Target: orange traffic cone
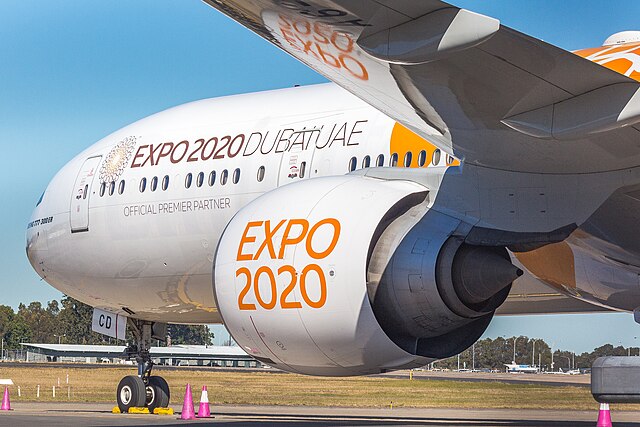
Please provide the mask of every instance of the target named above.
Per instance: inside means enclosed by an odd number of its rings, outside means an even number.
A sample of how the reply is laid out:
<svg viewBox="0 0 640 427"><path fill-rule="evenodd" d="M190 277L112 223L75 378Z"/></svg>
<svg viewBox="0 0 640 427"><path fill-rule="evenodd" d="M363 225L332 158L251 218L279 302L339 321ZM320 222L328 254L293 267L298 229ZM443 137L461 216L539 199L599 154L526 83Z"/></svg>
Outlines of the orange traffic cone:
<svg viewBox="0 0 640 427"><path fill-rule="evenodd" d="M190 384L187 384L180 419L187 420L191 420L195 419L194 405L193 404L191 387Z"/></svg>
<svg viewBox="0 0 640 427"><path fill-rule="evenodd" d="M6 385L5 388L1 406L0 410L6 411L10 411L11 410L10 403L8 387Z"/></svg>
<svg viewBox="0 0 640 427"><path fill-rule="evenodd" d="M605 403L601 403L600 406L598 418L597 423L597 427L612 427L612 423L610 413L609 404Z"/></svg>
<svg viewBox="0 0 640 427"><path fill-rule="evenodd" d="M197 418L206 418L211 417L210 408L208 398L208 394L207 387L208 386L204 385L202 391L199 408L198 414Z"/></svg>

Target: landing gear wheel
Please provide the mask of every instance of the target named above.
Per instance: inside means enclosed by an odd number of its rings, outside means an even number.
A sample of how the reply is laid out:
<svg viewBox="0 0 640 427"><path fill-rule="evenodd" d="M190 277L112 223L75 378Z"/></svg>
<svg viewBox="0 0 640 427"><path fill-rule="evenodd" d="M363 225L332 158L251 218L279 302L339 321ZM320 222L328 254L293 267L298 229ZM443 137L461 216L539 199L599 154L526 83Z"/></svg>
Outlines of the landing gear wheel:
<svg viewBox="0 0 640 427"><path fill-rule="evenodd" d="M155 408L162 407L168 407L170 395L169 385L163 377L157 376L150 376L146 388L146 406L152 414Z"/></svg>
<svg viewBox="0 0 640 427"><path fill-rule="evenodd" d="M131 375L123 378L120 382L117 388L117 401L119 409L123 413L127 413L130 407L144 407L146 402L145 386L143 380L137 376Z"/></svg>

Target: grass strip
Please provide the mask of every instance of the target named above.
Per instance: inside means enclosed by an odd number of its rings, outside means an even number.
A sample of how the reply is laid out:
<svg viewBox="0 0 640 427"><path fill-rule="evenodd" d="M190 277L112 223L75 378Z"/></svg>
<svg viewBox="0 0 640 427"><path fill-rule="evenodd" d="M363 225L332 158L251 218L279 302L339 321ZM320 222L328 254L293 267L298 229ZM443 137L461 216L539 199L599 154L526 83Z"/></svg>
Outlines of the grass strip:
<svg viewBox="0 0 640 427"><path fill-rule="evenodd" d="M254 405L376 407L404 407L441 408L445 407L491 409L500 408L593 410L597 405L587 388L489 382L469 382L454 380L417 380L371 377L327 378L268 372L197 370L155 370L155 374L163 376L171 386L173 403L181 403L186 384L190 382L194 391L194 400L198 402L202 385L208 385L210 403L215 404ZM15 385L10 388L12 401L115 402L115 392L118 383L123 376L137 374L134 367L102 367L93 369L77 368L72 365L47 368L26 365L22 367L0 367L0 378L12 378ZM640 405L621 405L615 409L640 410ZM36 397L39 384L41 397ZM16 395L19 385L21 396ZM55 385L56 397L52 397Z"/></svg>

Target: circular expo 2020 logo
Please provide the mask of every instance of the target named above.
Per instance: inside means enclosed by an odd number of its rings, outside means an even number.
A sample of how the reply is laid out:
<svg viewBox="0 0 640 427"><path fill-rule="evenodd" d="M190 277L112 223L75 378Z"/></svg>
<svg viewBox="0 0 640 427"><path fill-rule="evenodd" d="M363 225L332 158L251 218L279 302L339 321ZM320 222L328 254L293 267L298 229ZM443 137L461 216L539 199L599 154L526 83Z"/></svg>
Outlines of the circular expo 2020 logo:
<svg viewBox="0 0 640 427"><path fill-rule="evenodd" d="M115 182L122 174L135 148L137 139L133 136L129 136L124 139L114 146L107 156L100 170L99 178L101 182L109 183L110 182Z"/></svg>

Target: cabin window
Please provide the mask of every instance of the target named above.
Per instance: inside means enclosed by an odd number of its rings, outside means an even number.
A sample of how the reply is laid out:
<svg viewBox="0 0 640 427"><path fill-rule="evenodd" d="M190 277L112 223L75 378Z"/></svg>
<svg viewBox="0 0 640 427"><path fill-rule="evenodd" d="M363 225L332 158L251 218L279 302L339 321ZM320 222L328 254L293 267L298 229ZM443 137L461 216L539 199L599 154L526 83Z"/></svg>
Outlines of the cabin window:
<svg viewBox="0 0 640 427"><path fill-rule="evenodd" d="M156 176L154 176L151 181L150 188L152 192L156 191L158 183L158 177Z"/></svg>
<svg viewBox="0 0 640 427"><path fill-rule="evenodd" d="M83 192L83 199L86 199L88 191L88 184L85 184L85 186Z"/></svg>
<svg viewBox="0 0 640 427"><path fill-rule="evenodd" d="M300 178L304 178L306 173L306 162L302 162L300 166L300 170L299 175Z"/></svg>
<svg viewBox="0 0 640 427"><path fill-rule="evenodd" d="M115 190L115 181L111 181L109 185L109 196L112 196L114 194Z"/></svg>
<svg viewBox="0 0 640 427"><path fill-rule="evenodd" d="M234 184L237 184L239 182L240 176L240 169L238 168L236 168L233 173L233 175L232 180Z"/></svg>
<svg viewBox="0 0 640 427"><path fill-rule="evenodd" d="M381 154L377 157L376 162L376 166L379 167L383 167L384 165L384 156L385 155Z"/></svg>
<svg viewBox="0 0 640 427"><path fill-rule="evenodd" d="M356 157L352 157L349 161L348 167L348 171L351 172L352 172L356 169L357 163L357 159Z"/></svg>
<svg viewBox="0 0 640 427"><path fill-rule="evenodd" d="M265 168L264 166L260 166L257 172L257 180L258 182L262 182L265 176Z"/></svg>
<svg viewBox="0 0 640 427"><path fill-rule="evenodd" d="M147 183L147 179L143 177L140 182L139 189L139 190L141 193L145 191Z"/></svg>
<svg viewBox="0 0 640 427"><path fill-rule="evenodd" d="M227 183L228 177L228 170L224 169L226 170L223 170L220 176L220 183L221 185L225 185Z"/></svg>
<svg viewBox="0 0 640 427"><path fill-rule="evenodd" d="M453 156L447 154L446 158L446 162L448 166L449 165L453 164L455 160Z"/></svg>
<svg viewBox="0 0 640 427"><path fill-rule="evenodd" d="M118 187L118 194L122 195L124 191L125 187L125 181L123 180L121 180Z"/></svg>
<svg viewBox="0 0 640 427"><path fill-rule="evenodd" d="M366 168L370 167L370 157L371 156L367 155L363 158L362 164L362 168Z"/></svg>
<svg viewBox="0 0 640 427"><path fill-rule="evenodd" d="M412 158L412 152L409 151L405 153L403 164L404 164L404 167L409 167L411 166Z"/></svg>
<svg viewBox="0 0 640 427"><path fill-rule="evenodd" d="M106 183L104 182L102 182L100 188L100 193L99 191L100 197L103 197L105 193L106 189Z"/></svg>
<svg viewBox="0 0 640 427"><path fill-rule="evenodd" d="M188 173L185 177L185 188L190 188L192 184L192 180L193 178L192 173Z"/></svg>
<svg viewBox="0 0 640 427"><path fill-rule="evenodd" d="M391 156L389 164L389 166L394 167L396 167L398 162L398 155L397 153L393 153Z"/></svg>
<svg viewBox="0 0 640 427"><path fill-rule="evenodd" d="M197 177L196 182L196 186L201 188L204 182L204 172L200 172Z"/></svg>
<svg viewBox="0 0 640 427"><path fill-rule="evenodd" d="M209 175L208 182L209 186L213 186L215 184L216 176L216 171L211 171Z"/></svg>
<svg viewBox="0 0 640 427"><path fill-rule="evenodd" d="M168 189L169 181L169 176L167 175L165 175L162 181L162 190L165 191Z"/></svg>
<svg viewBox="0 0 640 427"><path fill-rule="evenodd" d="M418 165L419 167L423 167L425 165L426 161L426 156L427 154L425 150L421 150L418 156Z"/></svg>
<svg viewBox="0 0 640 427"><path fill-rule="evenodd" d="M441 151L438 149L436 149L433 154L432 160L432 164L435 166L439 164L441 157Z"/></svg>

